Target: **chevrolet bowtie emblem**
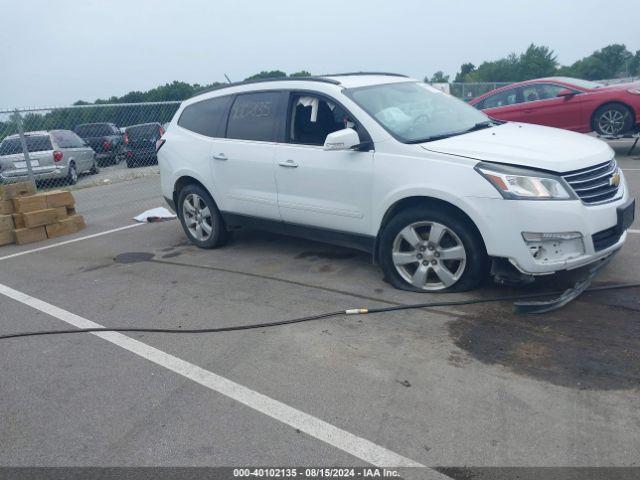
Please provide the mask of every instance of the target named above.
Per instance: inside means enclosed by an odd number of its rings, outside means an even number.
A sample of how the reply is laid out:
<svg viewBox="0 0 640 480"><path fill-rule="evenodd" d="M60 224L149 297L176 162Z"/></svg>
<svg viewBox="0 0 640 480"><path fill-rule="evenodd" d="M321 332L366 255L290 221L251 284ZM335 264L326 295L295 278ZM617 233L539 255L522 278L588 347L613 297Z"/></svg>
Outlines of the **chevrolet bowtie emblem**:
<svg viewBox="0 0 640 480"><path fill-rule="evenodd" d="M610 178L609 182L610 186L619 186L620 182L620 174L621 173L617 172Z"/></svg>

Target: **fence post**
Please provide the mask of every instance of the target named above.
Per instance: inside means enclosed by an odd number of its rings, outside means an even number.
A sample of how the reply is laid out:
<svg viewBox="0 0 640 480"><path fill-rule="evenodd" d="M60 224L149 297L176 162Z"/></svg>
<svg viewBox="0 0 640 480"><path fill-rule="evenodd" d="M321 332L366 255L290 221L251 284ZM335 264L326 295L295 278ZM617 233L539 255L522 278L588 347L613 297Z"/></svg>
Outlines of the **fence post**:
<svg viewBox="0 0 640 480"><path fill-rule="evenodd" d="M37 188L36 185L27 145L24 133L21 116L17 108L13 116L15 121L17 125L19 135L22 149L25 160L29 178L34 187Z"/></svg>

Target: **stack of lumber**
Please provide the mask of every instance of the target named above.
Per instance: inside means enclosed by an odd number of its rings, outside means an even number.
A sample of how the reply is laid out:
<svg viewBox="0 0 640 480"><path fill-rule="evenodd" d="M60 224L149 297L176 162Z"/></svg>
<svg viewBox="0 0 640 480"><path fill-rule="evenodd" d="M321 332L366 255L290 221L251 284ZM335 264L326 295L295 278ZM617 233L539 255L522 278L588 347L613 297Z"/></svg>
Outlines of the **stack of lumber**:
<svg viewBox="0 0 640 480"><path fill-rule="evenodd" d="M38 193L30 182L25 182L0 186L0 245L15 243L19 245L40 241L49 238L53 238L77 232L85 227L84 218L75 212L75 201L71 192L60 190Z"/></svg>

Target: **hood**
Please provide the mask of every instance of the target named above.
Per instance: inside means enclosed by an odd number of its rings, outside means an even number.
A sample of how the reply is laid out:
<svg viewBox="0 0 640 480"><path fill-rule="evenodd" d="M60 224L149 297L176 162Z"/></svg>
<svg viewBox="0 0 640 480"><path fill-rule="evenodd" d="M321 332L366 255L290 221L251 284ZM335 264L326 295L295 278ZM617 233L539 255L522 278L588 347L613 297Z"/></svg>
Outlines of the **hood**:
<svg viewBox="0 0 640 480"><path fill-rule="evenodd" d="M615 154L607 143L590 136L559 129L530 124L510 122L497 126L436 141L419 144L426 150L484 161L536 168L562 173L587 167L610 160Z"/></svg>

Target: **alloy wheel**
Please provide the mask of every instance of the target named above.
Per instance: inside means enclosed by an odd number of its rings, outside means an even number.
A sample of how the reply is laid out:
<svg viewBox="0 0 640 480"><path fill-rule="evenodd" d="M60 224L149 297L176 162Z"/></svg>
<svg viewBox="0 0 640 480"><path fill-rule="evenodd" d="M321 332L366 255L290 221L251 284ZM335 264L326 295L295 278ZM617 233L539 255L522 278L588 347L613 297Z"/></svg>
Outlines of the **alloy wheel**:
<svg viewBox="0 0 640 480"><path fill-rule="evenodd" d="M445 289L455 284L463 275L466 263L466 252L462 242L456 233L441 223L425 221L413 223L405 227L396 235L392 247L392 260L397 272L405 281L422 290L429 291L436 291Z"/></svg>
<svg viewBox="0 0 640 480"><path fill-rule="evenodd" d="M185 198L183 203L182 212L185 224L191 235L199 241L205 241L209 239L213 231L213 218L210 210L203 198L194 193L190 193Z"/></svg>
<svg viewBox="0 0 640 480"><path fill-rule="evenodd" d="M611 110L607 110L601 114L598 120L598 126L601 132L612 136L618 134L623 128L625 124L626 116L618 110L612 109Z"/></svg>

